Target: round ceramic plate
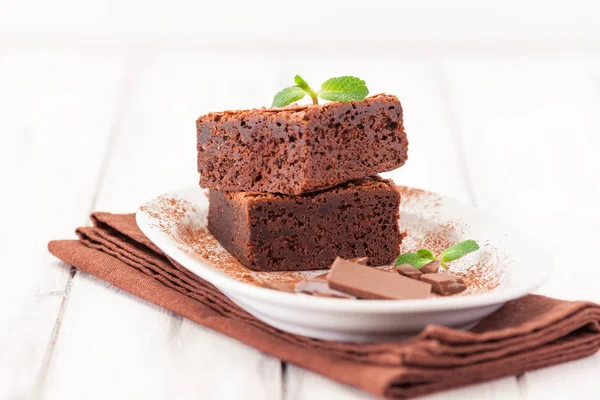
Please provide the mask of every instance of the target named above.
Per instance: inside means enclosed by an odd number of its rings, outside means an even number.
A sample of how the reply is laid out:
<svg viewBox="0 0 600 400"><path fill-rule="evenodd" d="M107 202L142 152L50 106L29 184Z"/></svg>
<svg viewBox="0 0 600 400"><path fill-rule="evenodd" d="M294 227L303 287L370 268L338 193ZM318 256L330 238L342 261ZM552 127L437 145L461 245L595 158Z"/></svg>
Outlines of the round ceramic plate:
<svg viewBox="0 0 600 400"><path fill-rule="evenodd" d="M462 240L473 239L480 243L481 249L451 263L450 271L463 277L468 285L468 290L456 296L409 300L354 300L314 297L307 295L282 292L261 287L264 282L283 281L293 283L324 272L322 271L282 272L257 272L246 269L217 242L208 231L206 225L208 202L206 191L198 187L190 187L159 196L143 205L137 212L137 223L145 235L170 257L195 274L214 285L233 301L260 320L284 331L315 338L348 341L374 341L399 339L418 334L427 324L438 324L462 329L470 327L502 306L505 302L527 294L548 279L551 273L551 261L543 256L544 252L522 234L473 208L455 200L417 189L398 187L402 197L400 226L405 235L400 252L415 251L420 248L428 248L436 253Z"/></svg>

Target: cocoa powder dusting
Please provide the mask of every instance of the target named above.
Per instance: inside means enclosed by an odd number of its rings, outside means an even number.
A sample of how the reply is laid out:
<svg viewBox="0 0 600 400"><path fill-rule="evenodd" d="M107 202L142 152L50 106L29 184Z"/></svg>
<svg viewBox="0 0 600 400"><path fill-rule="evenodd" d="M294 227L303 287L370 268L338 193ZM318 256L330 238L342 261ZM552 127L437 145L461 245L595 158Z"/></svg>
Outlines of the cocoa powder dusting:
<svg viewBox="0 0 600 400"><path fill-rule="evenodd" d="M252 271L244 267L238 260L225 250L209 231L206 224L207 210L201 209L184 199L171 197L164 197L159 199L154 203L141 209L158 221L156 226L162 231L172 237L182 250L206 264L207 262L213 267L240 281L261 286L270 282L285 282L293 285L314 275L322 273L324 271L299 271L265 272Z"/></svg>
<svg viewBox="0 0 600 400"><path fill-rule="evenodd" d="M165 196L141 208L154 219L156 227L173 238L182 250L204 263L208 263L213 267L242 282L258 285L263 285L274 282L283 282L294 285L301 281L323 273L323 271L296 271L266 272L252 271L246 268L225 250L207 229L206 219L207 215L207 207L199 207L182 198ZM462 240L463 228L457 224L443 223L437 224L428 219L420 220L418 215L410 214L413 208L422 209L425 205L428 210L433 210L441 204L439 198L432 194L418 189L398 187L402 200L400 225L403 233L403 241L399 252L413 252L421 248L427 248L438 254L446 248ZM485 253L475 264L457 260L451 264L450 272L461 276L469 288L456 296L461 296L487 292L497 287L501 281L502 274L497 266L502 260L488 244L481 248ZM384 270L392 271L393 265L378 267Z"/></svg>

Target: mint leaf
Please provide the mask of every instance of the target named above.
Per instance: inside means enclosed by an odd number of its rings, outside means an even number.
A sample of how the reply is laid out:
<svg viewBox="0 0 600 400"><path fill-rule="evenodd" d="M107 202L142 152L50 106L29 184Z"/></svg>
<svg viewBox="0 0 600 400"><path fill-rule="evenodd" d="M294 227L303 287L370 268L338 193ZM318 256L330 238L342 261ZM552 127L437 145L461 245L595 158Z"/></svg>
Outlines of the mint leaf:
<svg viewBox="0 0 600 400"><path fill-rule="evenodd" d="M425 258L430 260L434 260L436 259L434 255L430 250L426 249L421 249L417 251L417 253L420 257Z"/></svg>
<svg viewBox="0 0 600 400"><path fill-rule="evenodd" d="M455 260L467 254L477 250L481 247L473 240L466 240L450 247L444 250L441 254L441 259L443 263Z"/></svg>
<svg viewBox="0 0 600 400"><path fill-rule="evenodd" d="M303 78L298 75L297 74L294 78L297 87L298 87L305 91L311 98L313 102L313 104L318 104L318 101L317 94L308 84Z"/></svg>
<svg viewBox="0 0 600 400"><path fill-rule="evenodd" d="M358 78L350 76L344 76L340 77L329 79L323 83L318 94L322 98L331 101L339 101L346 102L344 101L362 100L367 96L369 92L364 81Z"/></svg>
<svg viewBox="0 0 600 400"><path fill-rule="evenodd" d="M296 84L296 86L300 88L306 92L312 90L308 84L303 78L298 75L295 75L294 80Z"/></svg>
<svg viewBox="0 0 600 400"><path fill-rule="evenodd" d="M288 105L303 98L307 93L301 88L297 86L293 86L284 89L277 93L274 98L271 107L283 107Z"/></svg>
<svg viewBox="0 0 600 400"><path fill-rule="evenodd" d="M430 262L431 262L431 259L422 257L417 253L406 253L398 256L395 262L396 267L401 264L409 264L417 269Z"/></svg>

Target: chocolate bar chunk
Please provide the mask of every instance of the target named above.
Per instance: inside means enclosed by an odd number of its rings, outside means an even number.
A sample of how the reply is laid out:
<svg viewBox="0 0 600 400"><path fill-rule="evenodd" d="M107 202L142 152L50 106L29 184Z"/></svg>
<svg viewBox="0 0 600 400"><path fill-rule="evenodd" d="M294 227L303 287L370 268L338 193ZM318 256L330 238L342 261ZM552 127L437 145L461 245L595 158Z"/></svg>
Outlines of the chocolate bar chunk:
<svg viewBox="0 0 600 400"><path fill-rule="evenodd" d="M440 263L439 261L435 260L419 268L419 270L422 274L426 274L437 273L438 269L439 269Z"/></svg>
<svg viewBox="0 0 600 400"><path fill-rule="evenodd" d="M459 293L467 289L467 287L463 279L454 275L446 273L445 274L436 273L424 274L421 277L421 281L431 283L433 292L437 293L441 295L450 295Z"/></svg>
<svg viewBox="0 0 600 400"><path fill-rule="evenodd" d="M431 291L431 284L412 279L396 274L360 265L338 257L334 262L328 276L329 287L336 290L364 299L416 299L428 297Z"/></svg>
<svg viewBox="0 0 600 400"><path fill-rule="evenodd" d="M219 242L246 267L253 270L272 271L322 269L329 267L337 255L346 258L367 256L370 265L383 265L391 262L398 255L401 238L398 224L400 196L392 181L375 176L351 182L329 190L296 196L253 192L225 192L209 190L209 201L208 228Z"/></svg>
<svg viewBox="0 0 600 400"><path fill-rule="evenodd" d="M403 114L401 105L396 97L384 94L367 98L362 101L339 102L274 109L263 109L217 112L202 116L196 121L197 133L198 167L201 187L224 191L249 191L274 192L293 195L330 188L346 182L398 168L406 162L408 142L403 125Z"/></svg>
<svg viewBox="0 0 600 400"><path fill-rule="evenodd" d="M422 272L411 265L409 264L401 264L394 268L396 272L406 277L419 280L422 274Z"/></svg>
<svg viewBox="0 0 600 400"><path fill-rule="evenodd" d="M328 282L327 278L328 272L317 276L310 279L299 282L295 287L296 292L313 295L319 297L345 298L349 299L355 297L339 291L330 288Z"/></svg>

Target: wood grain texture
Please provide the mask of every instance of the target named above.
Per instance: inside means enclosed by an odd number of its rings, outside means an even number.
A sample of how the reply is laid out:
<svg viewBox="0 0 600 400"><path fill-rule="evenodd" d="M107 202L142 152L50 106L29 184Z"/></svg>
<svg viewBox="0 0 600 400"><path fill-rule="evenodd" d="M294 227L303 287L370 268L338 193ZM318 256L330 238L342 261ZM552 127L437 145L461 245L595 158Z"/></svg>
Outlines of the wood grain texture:
<svg viewBox="0 0 600 400"><path fill-rule="evenodd" d="M74 279L71 301L63 323L46 389L47 399L79 398L98 399L114 398L179 399L215 398L279 399L281 395L280 361L126 294L87 275L79 275ZM158 54L141 59L135 74L129 99L125 104L117 138L98 197L97 209L118 212L134 212L140 204L163 191L195 184L197 177L195 166L195 117L214 108L247 107L261 100L263 90L273 93L264 83L274 80L269 75L275 72L267 61L256 59L255 81L235 74L239 66L234 60L218 57L169 54ZM111 385L97 385L98 382L111 382ZM82 367L82 354L85 354L85 367ZM79 384L71 385L75 376Z"/></svg>
<svg viewBox="0 0 600 400"><path fill-rule="evenodd" d="M0 321L0 399L33 398L37 392L37 385L45 372L45 365L52 349L52 336L60 308L68 295L67 284L71 268L58 265L47 252L46 243L54 237L73 237L73 226L85 223L96 192L101 162L106 150L124 69L124 57L115 54L105 57L82 53L78 54L50 50L28 51L2 51L0 59L0 107L3 116L0 140L0 170L2 174L2 203L3 215L0 251L3 257L3 276L0 294Z"/></svg>

